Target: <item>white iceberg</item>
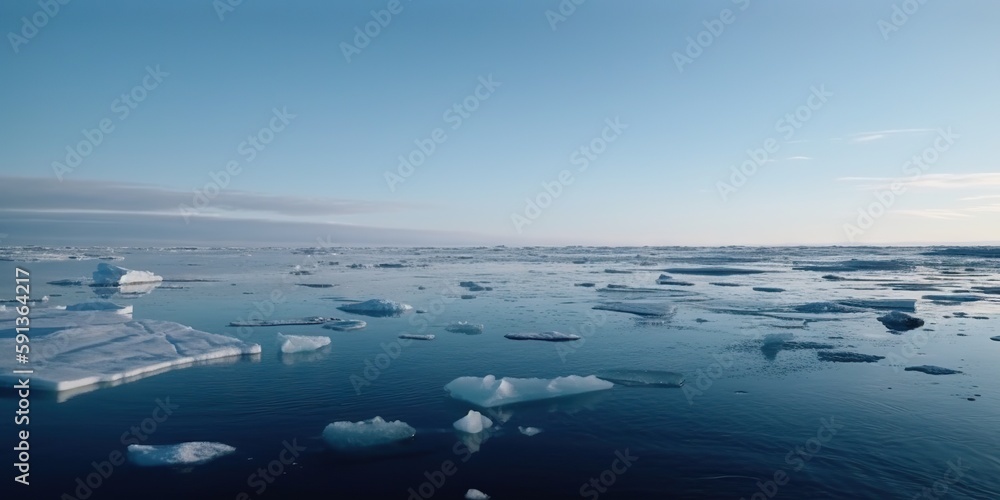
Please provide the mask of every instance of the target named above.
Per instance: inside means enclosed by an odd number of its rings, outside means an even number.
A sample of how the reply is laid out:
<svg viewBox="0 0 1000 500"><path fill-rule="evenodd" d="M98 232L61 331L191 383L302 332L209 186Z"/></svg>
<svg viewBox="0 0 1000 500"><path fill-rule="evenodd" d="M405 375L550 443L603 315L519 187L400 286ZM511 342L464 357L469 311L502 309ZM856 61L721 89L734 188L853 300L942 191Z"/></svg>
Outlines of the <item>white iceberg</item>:
<svg viewBox="0 0 1000 500"><path fill-rule="evenodd" d="M453 426L457 431L473 434L478 433L493 426L493 421L474 410L470 410L466 416L454 422Z"/></svg>
<svg viewBox="0 0 1000 500"><path fill-rule="evenodd" d="M322 336L310 336L288 335L279 333L278 338L281 343L281 352L287 354L294 353L307 352L317 350L330 344L332 340L328 337Z"/></svg>
<svg viewBox="0 0 1000 500"><path fill-rule="evenodd" d="M487 500L491 498L490 496L476 489L469 489L466 494L465 497L466 500Z"/></svg>
<svg viewBox="0 0 1000 500"><path fill-rule="evenodd" d="M140 466L157 466L190 465L201 464L235 452L235 448L221 443L207 442L187 442L174 445L144 445L132 444L127 447L128 457L130 461Z"/></svg>
<svg viewBox="0 0 1000 500"><path fill-rule="evenodd" d="M388 422L377 416L369 420L357 422L340 421L329 424L322 433L324 440L335 449L344 450L351 450L387 444L412 438L416 432L414 428L399 420Z"/></svg>
<svg viewBox="0 0 1000 500"><path fill-rule="evenodd" d="M37 320L33 316L32 327L36 329L36 335L32 337L32 387L40 390L65 391L97 384L118 384L158 372L216 359L252 354L260 354L261 350L259 344L249 344L233 337L203 332L174 322L151 320L132 321L128 317L104 311L76 312L53 309L37 309ZM23 367L15 364L14 356L0 358L0 382L16 381L11 371ZM15 338L0 339L0 350L13 351ZM41 328L54 331L41 333Z"/></svg>
<svg viewBox="0 0 1000 500"><path fill-rule="evenodd" d="M484 324L474 324L463 321L450 323L445 329L446 331L454 333L462 333L472 335L482 334L484 331Z"/></svg>
<svg viewBox="0 0 1000 500"><path fill-rule="evenodd" d="M541 429L534 427L527 427L519 426L518 429L520 433L530 437L538 434L544 431Z"/></svg>
<svg viewBox="0 0 1000 500"><path fill-rule="evenodd" d="M112 286L131 285L161 282L163 278L150 272L132 270L102 262L98 264L98 269L93 274L93 280L95 285L102 286Z"/></svg>
<svg viewBox="0 0 1000 500"><path fill-rule="evenodd" d="M65 306L65 311L106 311L129 316L133 315L133 305L124 306L104 301L93 301Z"/></svg>
<svg viewBox="0 0 1000 500"><path fill-rule="evenodd" d="M341 331L347 331L363 329L367 326L367 322L360 320L354 320L348 319L346 320L333 318L323 325L323 328Z"/></svg>
<svg viewBox="0 0 1000 500"><path fill-rule="evenodd" d="M591 375L584 377L574 375L550 379L528 378L503 378L498 380L492 374L485 377L459 377L447 384L445 388L453 398L461 400L486 408L510 404L554 398L610 389L614 384Z"/></svg>
<svg viewBox="0 0 1000 500"><path fill-rule="evenodd" d="M391 316L401 314L412 309L410 305L384 299L373 299L362 302L347 304L337 307L342 311L372 316Z"/></svg>
<svg viewBox="0 0 1000 500"><path fill-rule="evenodd" d="M551 331L550 332L530 333L514 333L506 334L505 338L513 340L532 340L556 342L580 340L582 338L578 335Z"/></svg>

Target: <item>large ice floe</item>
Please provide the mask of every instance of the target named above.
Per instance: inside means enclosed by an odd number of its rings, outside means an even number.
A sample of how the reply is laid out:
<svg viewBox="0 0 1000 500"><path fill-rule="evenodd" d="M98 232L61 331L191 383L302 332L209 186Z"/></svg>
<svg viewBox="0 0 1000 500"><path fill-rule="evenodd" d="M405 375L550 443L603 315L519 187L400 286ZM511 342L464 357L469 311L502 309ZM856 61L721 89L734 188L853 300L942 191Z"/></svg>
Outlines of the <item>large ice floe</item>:
<svg viewBox="0 0 1000 500"><path fill-rule="evenodd" d="M877 318L884 326L890 330L897 331L906 331L918 328L924 325L924 320L914 317L899 311L893 311L883 316Z"/></svg>
<svg viewBox="0 0 1000 500"><path fill-rule="evenodd" d="M280 351L287 354L314 351L331 344L331 338L323 336L311 336L287 335L279 333L277 338L281 344Z"/></svg>
<svg viewBox="0 0 1000 500"><path fill-rule="evenodd" d="M491 374L484 377L460 377L448 383L445 388L453 398L465 401L484 408L494 407L503 405L555 398L611 389L614 384L591 375L586 377L573 375L551 379L527 378L506 378L498 379Z"/></svg>
<svg viewBox="0 0 1000 500"><path fill-rule="evenodd" d="M235 448L225 444L212 442L187 442L173 445L146 445L132 444L127 447L128 459L135 464L141 466L173 466L202 464L234 452Z"/></svg>
<svg viewBox="0 0 1000 500"><path fill-rule="evenodd" d="M392 316L396 316L412 309L410 305L384 299L372 299L366 301L342 305L337 308L342 311L376 317Z"/></svg>
<svg viewBox="0 0 1000 500"><path fill-rule="evenodd" d="M470 434L474 434L479 433L493 426L493 421L474 410L470 410L467 415L458 420L453 423L453 426L456 430Z"/></svg>
<svg viewBox="0 0 1000 500"><path fill-rule="evenodd" d="M98 265L98 269L92 274L95 286L118 286L154 283L162 282L164 278L147 271L137 271L101 262Z"/></svg>
<svg viewBox="0 0 1000 500"><path fill-rule="evenodd" d="M261 353L259 344L249 344L233 337L199 331L187 326L169 321L147 320L132 321L128 316L106 311L72 311L53 308L33 309L32 329L35 334L31 340L32 350L31 367L35 372L32 376L32 386L40 390L55 391L66 391L99 384L115 385L159 372L217 359ZM15 381L12 370L25 367L16 365L14 356L0 358L0 381ZM14 351L15 338L0 338L0 350ZM6 320L12 311L0 314L0 324L14 322ZM0 337L8 332L0 330Z"/></svg>
<svg viewBox="0 0 1000 500"><path fill-rule="evenodd" d="M555 342L569 341L573 341L581 339L580 335L564 333L553 331L548 332L532 333L510 333L505 335L506 339L517 340L531 340Z"/></svg>
<svg viewBox="0 0 1000 500"><path fill-rule="evenodd" d="M388 444L412 438L416 434L416 430L406 423L398 420L389 422L378 416L368 420L356 422L340 421L329 424L322 433L324 439L332 448L344 451L355 450Z"/></svg>

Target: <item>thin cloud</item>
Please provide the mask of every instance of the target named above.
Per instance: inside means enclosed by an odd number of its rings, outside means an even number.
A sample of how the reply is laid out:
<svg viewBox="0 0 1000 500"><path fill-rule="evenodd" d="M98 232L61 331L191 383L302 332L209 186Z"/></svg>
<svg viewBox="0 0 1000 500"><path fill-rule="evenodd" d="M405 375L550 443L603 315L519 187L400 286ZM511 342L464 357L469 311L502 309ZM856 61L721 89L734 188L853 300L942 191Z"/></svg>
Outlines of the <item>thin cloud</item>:
<svg viewBox="0 0 1000 500"><path fill-rule="evenodd" d="M908 129L892 129L857 133L849 135L850 140L855 143L868 142L879 140L896 135L927 133L928 132L934 132L936 129L920 128L912 128Z"/></svg>
<svg viewBox="0 0 1000 500"><path fill-rule="evenodd" d="M793 156L791 157L785 158L785 160L796 161L804 161L813 160L813 158L812 157L804 156Z"/></svg>
<svg viewBox="0 0 1000 500"><path fill-rule="evenodd" d="M917 217L944 220L953 220L971 217L970 215L958 211L946 209L920 209L916 210L899 210L892 212L897 214L906 215Z"/></svg>
<svg viewBox="0 0 1000 500"><path fill-rule="evenodd" d="M858 187L863 190L884 189L894 184L906 188L912 188L932 190L936 189L943 190L987 188L1000 186L1000 173L993 172L985 173L957 174L926 174L913 176L893 178L889 177L843 177L836 179L839 181L855 183L860 183Z"/></svg>

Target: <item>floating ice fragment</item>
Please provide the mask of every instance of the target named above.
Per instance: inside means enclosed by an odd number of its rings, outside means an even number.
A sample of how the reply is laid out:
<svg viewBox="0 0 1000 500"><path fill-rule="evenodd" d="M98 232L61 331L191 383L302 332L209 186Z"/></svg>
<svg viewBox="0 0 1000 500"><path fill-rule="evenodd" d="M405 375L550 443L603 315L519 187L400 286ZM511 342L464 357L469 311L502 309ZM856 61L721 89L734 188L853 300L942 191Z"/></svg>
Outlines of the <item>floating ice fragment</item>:
<svg viewBox="0 0 1000 500"><path fill-rule="evenodd" d="M454 422L453 426L457 431L473 434L478 433L493 426L492 420L482 415L478 412L474 410L470 410L466 416Z"/></svg>
<svg viewBox="0 0 1000 500"><path fill-rule="evenodd" d="M330 318L323 326L323 328L341 331L348 331L362 329L366 327L367 323L361 320Z"/></svg>
<svg viewBox="0 0 1000 500"><path fill-rule="evenodd" d="M847 300L842 300L838 302L839 304L854 307L870 309L885 310L895 310L911 312L915 311L916 300L912 299L851 299Z"/></svg>
<svg viewBox="0 0 1000 500"><path fill-rule="evenodd" d="M329 337L321 336L310 336L288 335L279 333L278 338L281 343L281 352L288 354L292 353L307 352L316 350L329 345L331 341Z"/></svg>
<svg viewBox="0 0 1000 500"><path fill-rule="evenodd" d="M759 274L769 272L764 270L732 268L726 267L697 267L695 268L674 268L664 269L663 271L668 273L677 274L716 276L745 275Z"/></svg>
<svg viewBox="0 0 1000 500"><path fill-rule="evenodd" d="M774 287L753 287L752 290L760 292L773 293L780 293L785 291L785 289Z"/></svg>
<svg viewBox="0 0 1000 500"><path fill-rule="evenodd" d="M156 466L189 465L201 464L235 452L235 448L222 443L208 442L187 442L173 445L146 445L132 444L127 447L127 451L129 460L139 466Z"/></svg>
<svg viewBox="0 0 1000 500"><path fill-rule="evenodd" d="M418 334L409 334L403 333L397 337L401 339L420 340L429 341L435 339L435 335L431 334L424 335Z"/></svg>
<svg viewBox="0 0 1000 500"><path fill-rule="evenodd" d="M236 321L230 322L227 326L234 327L269 327L280 326L303 325L317 325L325 323L329 319L321 317L305 317L307 318L267 320L258 320Z"/></svg>
<svg viewBox="0 0 1000 500"><path fill-rule="evenodd" d="M469 335L475 335L482 334L484 330L484 325L480 324L473 324L463 321L455 322L448 325L445 329L446 331L454 333L461 333Z"/></svg>
<svg viewBox="0 0 1000 500"><path fill-rule="evenodd" d="M347 312L371 316L397 316L413 308L409 305L385 299L372 299L367 301L356 303L342 305L337 309Z"/></svg>
<svg viewBox="0 0 1000 500"><path fill-rule="evenodd" d="M970 295L925 295L921 298L925 300L929 300L937 302L973 302L982 300L982 297Z"/></svg>
<svg viewBox="0 0 1000 500"><path fill-rule="evenodd" d="M903 371L916 371L925 373L931 375L939 375L958 374L962 373L961 371L930 365L923 365L907 367Z"/></svg>
<svg viewBox="0 0 1000 500"><path fill-rule="evenodd" d="M129 316L133 314L133 305L124 306L104 301L93 301L76 304L66 306L65 311L107 311Z"/></svg>
<svg viewBox="0 0 1000 500"><path fill-rule="evenodd" d="M818 302L814 303L809 303L793 307L796 312L807 313L821 314L824 313L844 313L859 312L859 308L844 305L832 302Z"/></svg>
<svg viewBox="0 0 1000 500"><path fill-rule="evenodd" d="M466 500L488 500L492 497L476 489L469 489L465 496Z"/></svg>
<svg viewBox="0 0 1000 500"><path fill-rule="evenodd" d="M823 361L838 362L863 362L867 363L876 362L885 358L882 356L870 355L850 352L836 351L838 352L824 351L818 351L817 354L819 359Z"/></svg>
<svg viewBox="0 0 1000 500"><path fill-rule="evenodd" d="M388 422L376 415L373 419L358 422L340 421L329 424L322 433L323 438L331 447L341 450L350 450L382 445L404 440L411 438L415 435L416 430L405 422L397 421Z"/></svg>
<svg viewBox="0 0 1000 500"><path fill-rule="evenodd" d="M518 428L519 432L527 436L531 437L543 432L541 429L534 427L527 427L519 426Z"/></svg>
<svg viewBox="0 0 1000 500"><path fill-rule="evenodd" d="M656 317L662 317L671 316L676 313L676 308L670 304L662 303L640 302L609 302L596 305L592 309L628 313L641 316Z"/></svg>
<svg viewBox="0 0 1000 500"><path fill-rule="evenodd" d="M597 284L590 282L585 282L581 283L578 283L573 286L584 287L593 287Z"/></svg>
<svg viewBox="0 0 1000 500"><path fill-rule="evenodd" d="M991 340L1000 342L1000 336L993 336L995 337L991 337Z"/></svg>
<svg viewBox="0 0 1000 500"><path fill-rule="evenodd" d="M113 265L102 262L98 264L98 268L93 274L93 280L95 285L100 286L119 286L123 285L162 282L163 278L147 271L136 271Z"/></svg>
<svg viewBox="0 0 1000 500"><path fill-rule="evenodd" d="M601 379L617 384L635 387L665 387L678 388L683 386L685 379L683 374L671 372L652 370L624 369L599 372L597 376Z"/></svg>
<svg viewBox="0 0 1000 500"><path fill-rule="evenodd" d="M489 408L502 405L554 398L609 389L613 387L613 383L598 378L592 375L584 377L574 375L552 379L523 378L503 378L498 380L492 374L485 377L459 377L447 384L445 388L453 398L466 401L481 407Z"/></svg>
<svg viewBox="0 0 1000 500"><path fill-rule="evenodd" d="M83 284L83 280L64 279L62 280L50 281L46 284L57 286L80 286Z"/></svg>
<svg viewBox="0 0 1000 500"><path fill-rule="evenodd" d="M899 311L893 311L885 315L877 318L886 328L895 331L906 331L918 328L924 325L924 320L914 317Z"/></svg>
<svg viewBox="0 0 1000 500"><path fill-rule="evenodd" d="M549 332L533 333L514 333L506 334L505 337L512 340L533 340L554 342L571 341L582 339L579 335L563 333L554 331Z"/></svg>

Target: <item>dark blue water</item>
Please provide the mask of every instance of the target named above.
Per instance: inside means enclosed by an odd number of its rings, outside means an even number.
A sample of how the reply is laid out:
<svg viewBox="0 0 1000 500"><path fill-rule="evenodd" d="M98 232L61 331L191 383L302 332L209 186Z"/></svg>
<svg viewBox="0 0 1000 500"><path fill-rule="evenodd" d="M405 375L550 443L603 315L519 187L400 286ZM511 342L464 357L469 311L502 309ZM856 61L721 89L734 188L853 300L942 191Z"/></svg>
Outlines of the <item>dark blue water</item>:
<svg viewBox="0 0 1000 500"><path fill-rule="evenodd" d="M973 288L1000 286L1000 258L924 254L928 249L843 249L501 248L497 249L327 249L312 257L287 249L215 250L118 249L119 265L158 273L168 279L210 279L206 282L168 282L144 296L110 298L135 307L134 318L176 321L204 331L233 335L262 345L263 354L169 371L121 385L73 394L31 394L31 487L13 487L11 467L2 498L108 498L413 498L463 498L467 489L476 488L495 498L914 498L926 491L941 498L999 498L1000 490L1000 341L1000 297ZM500 425L482 443L455 433L450 425L473 407L448 396L442 386L459 376L553 377L634 368L680 372L688 378L683 389L615 386L611 391L483 411ZM14 253L9 248L0 275L12 277L15 264L31 270L34 296L50 295L49 307L96 299L92 287L51 287L46 281L89 276L100 260L68 260L65 255L108 254L109 250L48 249ZM374 418L405 421L418 430L414 440L372 454L346 455L329 450L319 435L330 422ZM148 445L210 440L234 446L237 452L206 464L184 468L147 468L106 463L140 435ZM913 298L924 328L900 334L889 333L876 319L882 312L802 314L790 310L803 303L861 298ZM256 311L270 319L320 316L365 319L367 329L342 333L311 326L238 329L225 326ZM888 357L874 364L820 362L815 350L775 350L764 343L774 333L834 345L836 349ZM344 301L379 297L401 301L428 312L391 318L366 318L335 310ZM607 300L650 300L675 304L678 314L665 322L642 322L634 315L590 309ZM672 275L694 285L681 287L654 284L664 268L712 265L767 270L764 274L723 276ZM332 345L315 353L281 355L276 332L331 336ZM584 340L562 344L506 340L504 333L552 330L581 334ZM850 262L850 258L893 262L889 270L835 271L793 270L803 265ZM672 294L601 292L607 283L682 291ZM449 334L443 326L461 320L487 325L483 335ZM937 302L921 298L966 290L982 300L968 303ZM936 376L901 369L926 364L961 370L963 374ZM396 343L401 332L436 334L434 342ZM3 417L3 445L15 443L10 417ZM472 280L493 290L470 293L457 284ZM403 268L349 268L354 264L403 263ZM11 417L17 401L6 393L0 404ZM896 290L919 282L941 291ZM518 425L542 428L536 437L521 435ZM782 287L780 294L752 291L752 287ZM328 283L332 288L307 288L297 283ZM312 275L291 275L297 264ZM573 285L595 281L596 289ZM849 280L822 279L832 273Z"/></svg>

